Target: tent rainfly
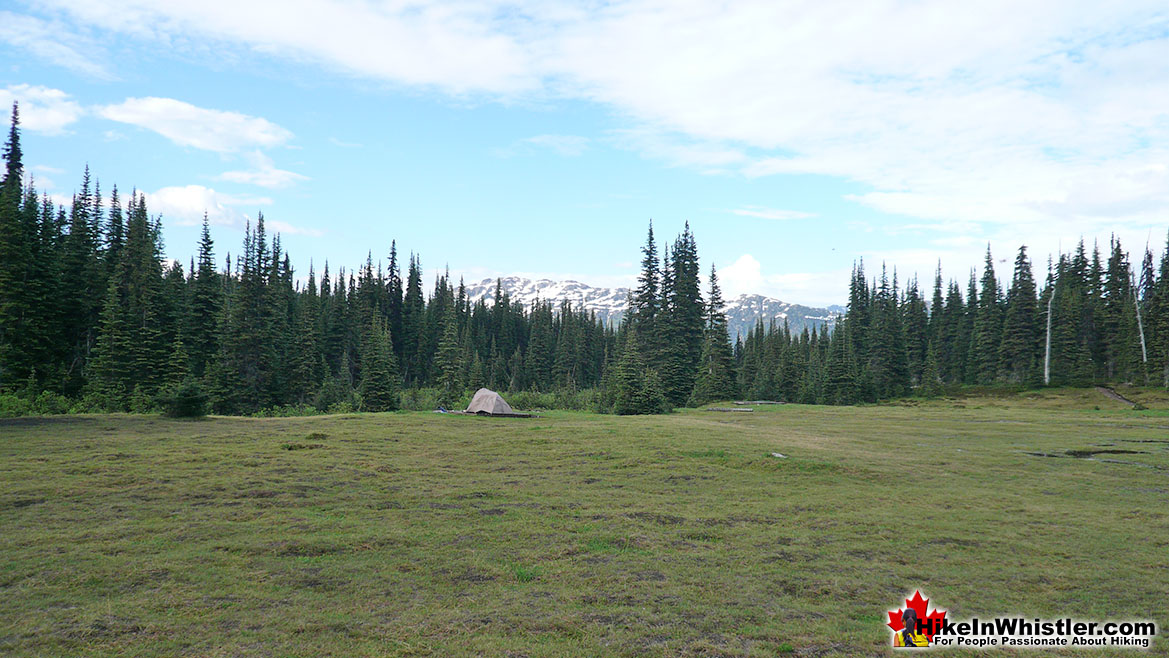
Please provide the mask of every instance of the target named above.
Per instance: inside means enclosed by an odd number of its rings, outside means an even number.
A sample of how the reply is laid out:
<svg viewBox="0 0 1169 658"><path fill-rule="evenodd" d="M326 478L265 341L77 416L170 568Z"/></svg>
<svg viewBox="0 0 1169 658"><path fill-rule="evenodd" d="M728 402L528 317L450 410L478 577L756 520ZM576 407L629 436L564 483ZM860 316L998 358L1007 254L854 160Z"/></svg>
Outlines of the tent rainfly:
<svg viewBox="0 0 1169 658"><path fill-rule="evenodd" d="M468 407L465 409L465 413L470 413L484 415L516 415L508 403L497 393L485 388L480 388L475 394Z"/></svg>

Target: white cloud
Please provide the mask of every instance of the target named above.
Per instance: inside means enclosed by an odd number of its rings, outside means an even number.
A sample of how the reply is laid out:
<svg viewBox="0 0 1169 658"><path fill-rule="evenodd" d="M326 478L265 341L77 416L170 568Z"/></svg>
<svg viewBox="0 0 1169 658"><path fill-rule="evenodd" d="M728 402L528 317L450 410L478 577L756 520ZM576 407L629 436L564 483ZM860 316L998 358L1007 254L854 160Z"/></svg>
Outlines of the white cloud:
<svg viewBox="0 0 1169 658"><path fill-rule="evenodd" d="M552 150L563 156L570 157L582 155L588 148L589 139L581 136L569 135L544 134L523 139L524 143Z"/></svg>
<svg viewBox="0 0 1169 658"><path fill-rule="evenodd" d="M146 195L148 209L153 214L162 214L164 223L170 222L182 226L201 224L205 212L210 224L240 228L250 219L254 221L254 216L246 213L242 207L254 208L272 205L271 198L224 194L200 185L165 187ZM280 221L266 218L266 225L274 232L320 236L324 233L317 229L299 227Z"/></svg>
<svg viewBox="0 0 1169 658"><path fill-rule="evenodd" d="M652 128L641 127L630 129L611 130L610 142L617 147L637 151L646 157L666 161L670 166L691 167L714 173L725 173L728 167L734 165L743 165L749 159L741 149L712 140L697 140L689 137Z"/></svg>
<svg viewBox="0 0 1169 658"><path fill-rule="evenodd" d="M231 182L255 185L268 188L281 188L290 186L300 181L308 180L308 177L294 172L276 168L272 159L261 152L255 151L248 155L247 158L252 166L251 170L228 171L219 175L216 179Z"/></svg>
<svg viewBox="0 0 1169 658"><path fill-rule="evenodd" d="M92 53L101 49L92 40L82 38L57 21L48 21L32 16L0 10L0 42L8 43L50 63L99 79L111 79L111 75L106 68L82 52Z"/></svg>
<svg viewBox="0 0 1169 658"><path fill-rule="evenodd" d="M22 129L49 135L60 135L66 132L66 128L78 120L86 111L64 91L46 87L23 84L9 86L0 90L0 113L9 118L13 102L19 102L20 121Z"/></svg>
<svg viewBox="0 0 1169 658"><path fill-rule="evenodd" d="M589 147L591 140L587 137L572 135L544 134L521 139L505 147L496 148L493 152L496 157L503 158L535 155L538 149L547 149L565 157L574 157L582 155Z"/></svg>
<svg viewBox="0 0 1169 658"><path fill-rule="evenodd" d="M347 142L342 140L335 137L330 137L329 140L333 145L344 148L362 148L363 144L355 142Z"/></svg>
<svg viewBox="0 0 1169 658"><path fill-rule="evenodd" d="M734 298L741 294L748 294L758 292L762 288L764 281L761 264L752 254L743 254L733 264L717 269L717 275L725 297Z"/></svg>
<svg viewBox="0 0 1169 658"><path fill-rule="evenodd" d="M168 98L147 97L126 99L123 103L98 108L98 113L107 119L148 129L158 133L179 145L223 153L258 147L270 147L280 145L291 139L292 135L289 131L265 119L236 112L202 108L179 100Z"/></svg>
<svg viewBox="0 0 1169 658"><path fill-rule="evenodd" d="M56 7L93 26L160 42L170 47L207 47L209 43L217 50L230 48L317 63L346 73L409 85L433 87L459 94L471 92L514 92L535 87L539 79L531 69L530 46L500 31L513 8L510 4L464 0L455 2L421 1L384 3L301 0L291 5L280 0L212 0L160 2L156 0L45 0L42 4Z"/></svg>
<svg viewBox="0 0 1169 658"><path fill-rule="evenodd" d="M733 214L744 216L775 220L791 220L815 217L815 213L800 211L768 208L759 206L748 206L744 208L731 210Z"/></svg>
<svg viewBox="0 0 1169 658"><path fill-rule="evenodd" d="M695 0L628 0L583 7L541 0L424 0L386 4L300 0L293 10L275 0L242 3L223 0L44 0L88 26L167 44L210 43L231 55L254 52L327 67L379 81L461 94L483 92L508 102L562 98L603 104L630 128L611 132L610 142L671 164L724 175L818 174L852 181L866 190L850 199L885 213L925 219L974 223L983 234L1019 224L1039 234L1047 224L1070 222L1100 231L1121 226L1142 231L1151 218L1169 216L1169 17L1162 0L1132 0L1121 3L1044 0L1026 3L1002 0L947 5L905 1L789 3L743 0L732 7ZM231 141L223 150L268 146Z"/></svg>
<svg viewBox="0 0 1169 658"><path fill-rule="evenodd" d="M847 288L850 270L834 270L811 272L765 273L762 264L752 254L744 254L730 264L717 269L718 278L725 299L733 299L742 294L760 294L780 299L786 302L817 306L840 304L847 299Z"/></svg>
<svg viewBox="0 0 1169 658"><path fill-rule="evenodd" d="M66 173L63 169L47 165L39 164L27 167L25 172L26 184L30 181L35 181L36 187L40 190L46 190L55 189L57 185L53 178L58 175Z"/></svg>

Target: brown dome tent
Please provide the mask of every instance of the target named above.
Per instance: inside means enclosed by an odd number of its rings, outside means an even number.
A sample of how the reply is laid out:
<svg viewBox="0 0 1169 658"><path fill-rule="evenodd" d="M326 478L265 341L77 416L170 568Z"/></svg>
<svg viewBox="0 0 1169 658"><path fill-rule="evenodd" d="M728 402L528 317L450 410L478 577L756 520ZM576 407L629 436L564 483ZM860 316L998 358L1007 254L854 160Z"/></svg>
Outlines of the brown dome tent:
<svg viewBox="0 0 1169 658"><path fill-rule="evenodd" d="M531 414L516 413L504 399L497 393L485 388L480 388L475 394L472 400L463 413L496 416L529 417Z"/></svg>

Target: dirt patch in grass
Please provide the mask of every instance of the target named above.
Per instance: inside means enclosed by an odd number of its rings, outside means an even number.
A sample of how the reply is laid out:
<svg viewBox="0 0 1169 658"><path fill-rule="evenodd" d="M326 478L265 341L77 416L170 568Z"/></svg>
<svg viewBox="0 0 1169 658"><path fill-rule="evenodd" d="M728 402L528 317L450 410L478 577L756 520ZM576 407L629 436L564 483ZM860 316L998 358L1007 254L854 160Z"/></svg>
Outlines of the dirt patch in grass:
<svg viewBox="0 0 1169 658"><path fill-rule="evenodd" d="M288 451L309 450L313 450L327 447L321 443L307 443L291 442L289 443L283 443L280 447L284 450Z"/></svg>
<svg viewBox="0 0 1169 658"><path fill-rule="evenodd" d="M1082 458L1090 457L1101 454L1150 454L1145 451L1119 449L1096 449L1088 450L1070 450L1064 451L1069 457Z"/></svg>
<svg viewBox="0 0 1169 658"><path fill-rule="evenodd" d="M0 428L32 428L44 426L80 425L96 423L97 418L73 415L64 415L60 416L34 416L0 419Z"/></svg>
<svg viewBox="0 0 1169 658"><path fill-rule="evenodd" d="M42 498L26 498L22 499L18 499L7 502L0 505L0 509L20 509L47 502Z"/></svg>
<svg viewBox="0 0 1169 658"><path fill-rule="evenodd" d="M677 525L686 522L683 517L672 515L653 512L634 512L626 515L630 519L649 521L659 525Z"/></svg>

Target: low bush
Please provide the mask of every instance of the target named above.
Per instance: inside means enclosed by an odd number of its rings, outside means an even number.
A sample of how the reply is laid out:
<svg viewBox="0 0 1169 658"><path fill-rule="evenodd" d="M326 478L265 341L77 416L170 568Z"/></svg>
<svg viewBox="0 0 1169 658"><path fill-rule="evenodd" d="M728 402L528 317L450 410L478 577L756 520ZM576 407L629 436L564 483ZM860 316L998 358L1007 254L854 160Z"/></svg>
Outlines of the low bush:
<svg viewBox="0 0 1169 658"><path fill-rule="evenodd" d="M23 398L13 394L0 394L0 418L8 418L28 415L31 413L32 405L29 400Z"/></svg>
<svg viewBox="0 0 1169 658"><path fill-rule="evenodd" d="M324 413L348 413L331 411L335 406L347 404L351 410L359 405L351 386L341 379L335 378L330 378L321 385L314 397L313 405L317 411Z"/></svg>
<svg viewBox="0 0 1169 658"><path fill-rule="evenodd" d="M322 414L322 411L309 404L298 403L265 408L255 413L254 417L267 417L271 418L286 417L314 416Z"/></svg>
<svg viewBox="0 0 1169 658"><path fill-rule="evenodd" d="M347 401L343 401L341 402L337 402L329 406L325 413L332 414L345 414L354 413L356 410L356 406L353 402Z"/></svg>
<svg viewBox="0 0 1169 658"><path fill-rule="evenodd" d="M70 401L60 394L50 391L43 391L37 395L32 404L31 412L35 414L46 415L56 415L68 413L70 408Z"/></svg>
<svg viewBox="0 0 1169 658"><path fill-rule="evenodd" d="M180 384L166 388L157 396L157 402L167 416L178 418L195 418L205 416L208 408L208 396L195 378L187 378Z"/></svg>
<svg viewBox="0 0 1169 658"><path fill-rule="evenodd" d="M125 412L125 408L119 398L105 393L91 392L86 394L81 398L73 402L69 410L70 414Z"/></svg>

